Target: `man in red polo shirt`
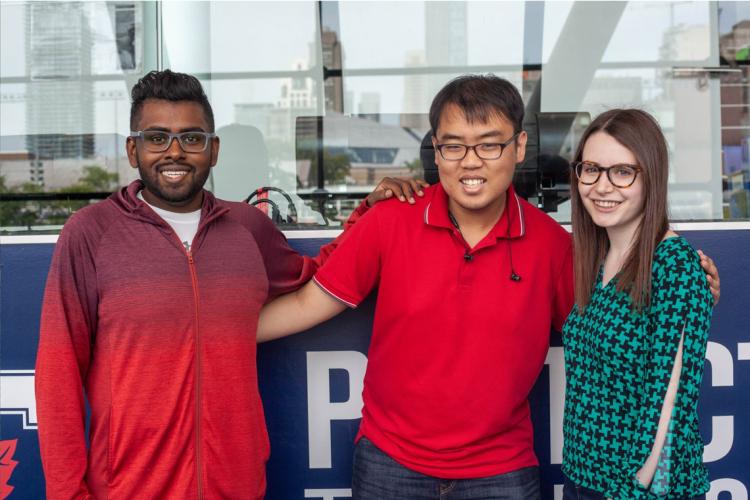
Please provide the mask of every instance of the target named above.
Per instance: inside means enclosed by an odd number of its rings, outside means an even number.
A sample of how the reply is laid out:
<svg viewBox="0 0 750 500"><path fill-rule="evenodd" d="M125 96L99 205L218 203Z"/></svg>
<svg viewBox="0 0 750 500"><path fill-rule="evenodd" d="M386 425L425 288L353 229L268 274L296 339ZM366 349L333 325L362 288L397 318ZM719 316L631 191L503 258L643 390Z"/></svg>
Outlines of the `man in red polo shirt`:
<svg viewBox="0 0 750 500"><path fill-rule="evenodd" d="M417 199L416 208L393 201L379 204L362 217L308 286L265 307L260 319L258 340L267 340L308 328L358 304L377 286L378 295L363 394L363 416L355 452L353 488L355 499L437 498L451 491L451 498L539 498L540 494L530 412L527 397L542 368L549 344L550 326L560 329L573 304L571 239L554 220L516 195L511 184L515 165L524 159L527 137L521 126L525 106L512 83L494 76L462 76L448 83L436 96L429 112L440 182Z"/></svg>

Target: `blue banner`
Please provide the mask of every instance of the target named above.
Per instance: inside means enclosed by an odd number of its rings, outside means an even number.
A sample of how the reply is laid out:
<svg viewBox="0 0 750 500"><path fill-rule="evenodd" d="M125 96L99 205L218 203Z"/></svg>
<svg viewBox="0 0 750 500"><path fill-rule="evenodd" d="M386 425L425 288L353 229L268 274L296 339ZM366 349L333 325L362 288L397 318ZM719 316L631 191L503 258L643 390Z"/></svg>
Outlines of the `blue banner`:
<svg viewBox="0 0 750 500"><path fill-rule="evenodd" d="M359 425L362 386L375 299L371 296L363 305L305 333L260 346L258 358L259 376L271 443L271 456L268 466L268 499L342 499L351 497L350 483L353 441ZM704 456L712 480L708 500L747 500L750 483L750 306L750 230L686 231L682 233L693 245L709 254L720 268L723 296L714 313L699 409L702 435L707 445ZM54 244L0 244L0 499L8 492L11 500L44 498L44 480L39 457L33 389L35 359L43 288ZM542 464L543 498L561 498L562 406L564 394L564 369L560 337L555 332L545 368L531 394L537 454ZM301 253L315 254L324 240L294 238L290 243Z"/></svg>

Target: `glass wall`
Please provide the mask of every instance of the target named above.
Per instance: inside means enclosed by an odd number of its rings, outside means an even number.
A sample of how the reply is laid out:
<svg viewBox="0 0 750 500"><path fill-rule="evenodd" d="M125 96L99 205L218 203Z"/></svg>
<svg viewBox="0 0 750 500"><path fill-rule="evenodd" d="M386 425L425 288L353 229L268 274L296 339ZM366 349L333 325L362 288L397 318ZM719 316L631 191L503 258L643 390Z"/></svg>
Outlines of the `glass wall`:
<svg viewBox="0 0 750 500"><path fill-rule="evenodd" d="M243 201L259 187L273 186L294 197L299 222L317 225L324 223L323 217L295 195L305 192L310 178L315 176L311 169L312 158L303 158L296 150L302 126L325 114L321 44L318 23L318 5L313 2L164 2L162 9L164 67L197 75L202 81L214 109L216 128L222 142L219 162L212 172L208 187L220 198ZM288 202L273 190L268 198L278 201L284 210L283 219L288 216Z"/></svg>
<svg viewBox="0 0 750 500"><path fill-rule="evenodd" d="M420 143L429 130L427 114L432 96L447 80L464 73L493 72L516 84L527 103L526 127L531 139L529 159L519 167L516 180L519 191L563 223L569 219L565 161L552 168L542 158L568 159L582 129L594 115L615 106L636 106L653 113L659 120L670 143L670 209L674 220L733 220L749 218L748 65L750 58L750 11L743 2L352 2L0 2L0 232L56 231L72 211L128 183L137 176L125 157L124 142L129 130L129 90L138 78L152 69L165 68L196 74L204 84L215 111L217 131L222 141L221 156L207 187L224 199L245 200L261 187L280 188L260 195L280 207L276 219L287 227L337 226L383 176L421 176ZM285 193L296 208L292 214ZM259 202L267 212L272 203Z"/></svg>
<svg viewBox="0 0 750 500"><path fill-rule="evenodd" d="M662 126L671 149L670 182L670 209L672 218L682 220L723 219L722 206L719 81L701 68L716 68L719 64L716 4L704 2L634 2L620 3L548 2L545 6L543 69L541 89L541 111L584 111L593 116L613 107L638 107L653 114ZM559 215L564 219L566 206L561 206Z"/></svg>
<svg viewBox="0 0 750 500"><path fill-rule="evenodd" d="M0 172L0 226L3 232L56 230L74 210L136 178L136 172L130 167L125 154L124 143L129 130L129 89L141 75L156 66L146 47L153 42L153 31L155 4L135 2L3 2L0 7Z"/></svg>

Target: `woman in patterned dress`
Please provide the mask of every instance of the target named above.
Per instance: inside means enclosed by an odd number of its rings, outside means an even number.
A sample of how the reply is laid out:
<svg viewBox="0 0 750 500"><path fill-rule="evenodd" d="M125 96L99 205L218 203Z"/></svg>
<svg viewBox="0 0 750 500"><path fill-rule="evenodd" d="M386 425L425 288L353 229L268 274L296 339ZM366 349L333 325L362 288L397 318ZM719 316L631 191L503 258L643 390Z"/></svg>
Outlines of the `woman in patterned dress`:
<svg viewBox="0 0 750 500"><path fill-rule="evenodd" d="M575 253L576 303L563 329L567 383L564 420L563 471L566 477L563 499L683 499L703 495L710 487L702 460L703 442L699 434L696 409L713 302L698 255L688 242L669 229L667 207L668 154L666 142L657 122L648 113L633 109L615 109L598 116L584 133L576 154L571 178L572 220Z"/></svg>

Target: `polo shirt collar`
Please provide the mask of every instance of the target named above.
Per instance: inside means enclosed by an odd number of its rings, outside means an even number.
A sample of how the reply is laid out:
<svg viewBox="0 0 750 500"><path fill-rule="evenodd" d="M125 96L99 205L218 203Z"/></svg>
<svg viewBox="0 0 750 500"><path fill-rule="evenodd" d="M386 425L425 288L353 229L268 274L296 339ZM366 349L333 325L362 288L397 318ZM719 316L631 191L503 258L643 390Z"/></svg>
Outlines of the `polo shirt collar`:
<svg viewBox="0 0 750 500"><path fill-rule="evenodd" d="M497 238L519 238L524 236L526 230L521 201L511 184L506 192L506 207L507 215L505 211L496 224L490 232ZM437 183L432 193L432 195L425 208L424 213L424 223L431 226L453 229L453 225L449 218L448 201L448 197L441 184ZM507 227L510 221L510 228Z"/></svg>

